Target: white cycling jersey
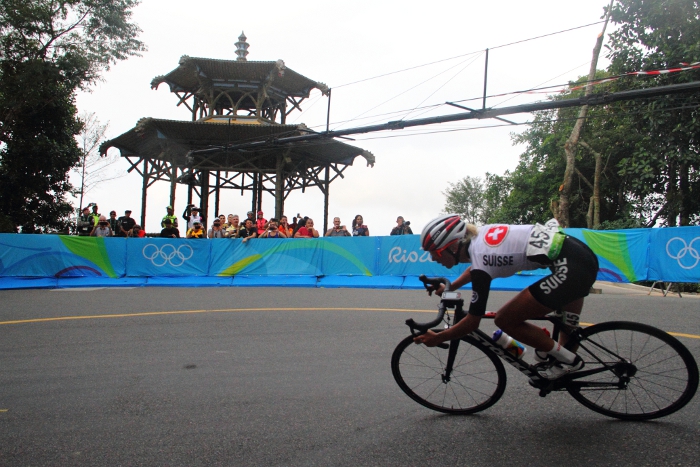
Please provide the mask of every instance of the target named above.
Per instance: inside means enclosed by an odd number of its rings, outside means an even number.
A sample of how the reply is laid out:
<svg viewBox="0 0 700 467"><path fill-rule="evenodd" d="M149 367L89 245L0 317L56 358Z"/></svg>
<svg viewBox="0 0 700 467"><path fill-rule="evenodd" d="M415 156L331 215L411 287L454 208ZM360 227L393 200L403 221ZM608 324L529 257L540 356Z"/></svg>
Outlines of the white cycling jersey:
<svg viewBox="0 0 700 467"><path fill-rule="evenodd" d="M547 266L541 263L532 261L527 256L532 257L532 247L531 243L533 230L537 226L529 225L490 224L479 228L478 236L471 241L468 250L472 262L471 269L485 271L492 278L509 277L520 271L539 269Z"/></svg>

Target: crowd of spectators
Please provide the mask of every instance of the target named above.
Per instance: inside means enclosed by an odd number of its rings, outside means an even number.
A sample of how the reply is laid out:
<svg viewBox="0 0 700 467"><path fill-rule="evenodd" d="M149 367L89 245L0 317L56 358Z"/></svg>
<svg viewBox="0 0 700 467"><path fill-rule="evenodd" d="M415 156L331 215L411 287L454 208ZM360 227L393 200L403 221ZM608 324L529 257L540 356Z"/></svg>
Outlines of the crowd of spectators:
<svg viewBox="0 0 700 467"><path fill-rule="evenodd" d="M111 237L144 237L146 234L142 228L131 216L132 210L125 210L124 216L117 218L117 211L111 211L109 217L100 214L98 205L91 202L88 206L84 207L77 220L77 235L82 236Z"/></svg>
<svg viewBox="0 0 700 467"><path fill-rule="evenodd" d="M317 238L322 235L315 228L313 219L299 214L289 223L287 217L265 219L263 211L248 211L243 222L237 214L220 214L214 218L210 228L206 229L206 221L200 214L200 208L190 203L185 209L182 215L184 222L185 238L198 239L241 239L245 242L252 238ZM77 222L77 235L82 236L111 237L145 237L146 233L131 216L132 211L127 209L118 219L116 211L111 211L108 218L100 214L96 203L91 203L83 208ZM333 226L325 232L322 236L332 237L369 236L369 229L362 216L358 214L353 219L350 229L343 225L339 217L333 218ZM166 206L166 214L162 219L160 237L169 238L181 238L179 222L172 206ZM397 226L392 229L390 235L409 235L413 233L409 223L400 215L397 219Z"/></svg>

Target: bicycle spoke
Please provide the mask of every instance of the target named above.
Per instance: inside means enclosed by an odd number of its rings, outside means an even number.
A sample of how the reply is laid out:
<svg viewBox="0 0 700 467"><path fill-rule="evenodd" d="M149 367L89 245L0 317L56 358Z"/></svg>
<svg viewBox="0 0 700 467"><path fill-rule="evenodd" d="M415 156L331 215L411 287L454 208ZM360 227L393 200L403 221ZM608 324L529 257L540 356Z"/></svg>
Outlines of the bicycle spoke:
<svg viewBox="0 0 700 467"><path fill-rule="evenodd" d="M624 419L645 420L667 415L681 408L692 398L698 383L697 367L690 354L676 339L652 327L638 323L612 322L592 326L582 331L579 352L586 364L583 375L573 381L594 385L590 386L574 385L568 389L572 396L587 407L606 415ZM594 386L606 383L619 383L619 386ZM605 372L595 372L604 368ZM594 372L587 375L586 371Z"/></svg>

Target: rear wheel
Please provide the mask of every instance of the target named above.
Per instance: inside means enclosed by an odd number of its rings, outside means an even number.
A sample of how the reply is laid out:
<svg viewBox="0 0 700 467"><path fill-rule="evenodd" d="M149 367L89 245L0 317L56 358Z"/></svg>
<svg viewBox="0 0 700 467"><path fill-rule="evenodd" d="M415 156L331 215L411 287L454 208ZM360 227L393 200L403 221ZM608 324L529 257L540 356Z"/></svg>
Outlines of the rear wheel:
<svg viewBox="0 0 700 467"><path fill-rule="evenodd" d="M448 349L415 344L412 335L399 343L392 356L391 364L393 376L401 389L410 397L421 405L440 412L452 414L469 414L481 411L491 406L500 399L506 387L506 375L503 365L496 355L489 352L476 341L468 337L462 339L459 344L451 375L446 382L444 376L448 353Z"/></svg>
<svg viewBox="0 0 700 467"><path fill-rule="evenodd" d="M586 328L581 331L581 342L577 352L586 362L581 374L598 369L603 371L574 380L567 389L574 398L587 407L601 414L625 420L648 420L668 415L682 408L691 400L698 387L698 367L691 354L677 339L658 329L644 324L629 322L606 322Z"/></svg>

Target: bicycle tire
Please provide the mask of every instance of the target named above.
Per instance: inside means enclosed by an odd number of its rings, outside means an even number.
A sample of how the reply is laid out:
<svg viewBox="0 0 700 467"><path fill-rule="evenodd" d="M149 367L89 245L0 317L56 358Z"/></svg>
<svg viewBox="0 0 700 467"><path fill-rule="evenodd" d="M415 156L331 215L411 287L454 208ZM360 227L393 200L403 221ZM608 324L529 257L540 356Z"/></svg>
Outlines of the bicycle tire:
<svg viewBox="0 0 700 467"><path fill-rule="evenodd" d="M490 352L472 338L466 337L461 340L455 360L452 374L449 382L444 383L442 377L447 359L448 349L415 344L411 335L398 344L393 353L391 361L392 373L399 387L413 400L426 407L442 413L465 415L485 410L497 402L503 394L506 386L506 374L502 363L496 355Z"/></svg>
<svg viewBox="0 0 700 467"><path fill-rule="evenodd" d="M610 370L575 380L566 388L572 397L588 408L604 415L624 420L648 420L670 415L683 407L693 398L698 386L698 367L692 355L680 341L663 331L645 324L619 321L602 323L581 330L581 343L577 352L585 361L584 371L604 367L598 358L608 365L614 365L622 357L634 366L627 367L623 362L618 368L618 373L625 373L624 368L630 368L629 374L621 376ZM598 388L577 386L576 382L619 383L622 377L629 377L629 382L623 387Z"/></svg>

